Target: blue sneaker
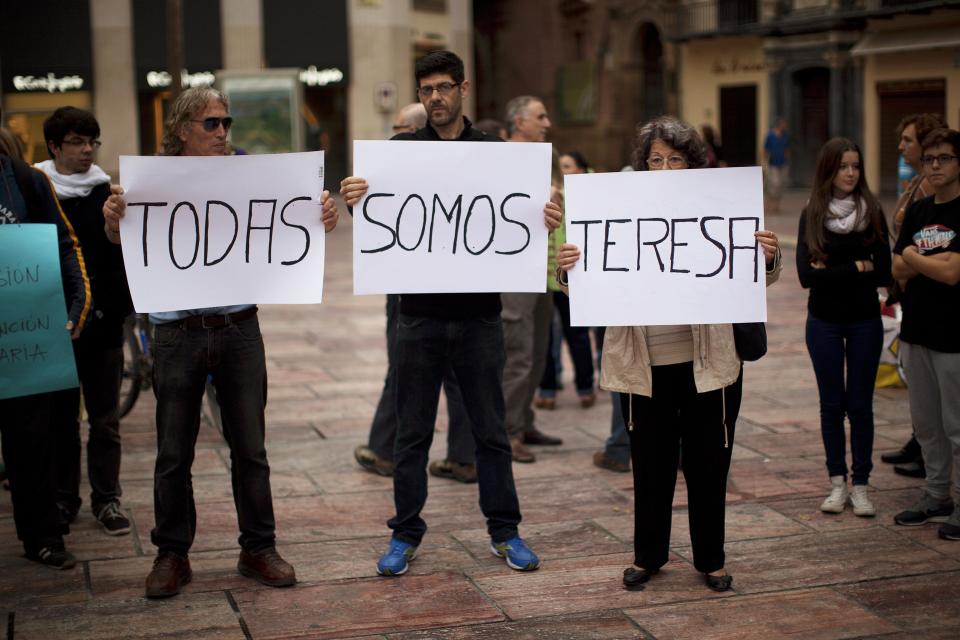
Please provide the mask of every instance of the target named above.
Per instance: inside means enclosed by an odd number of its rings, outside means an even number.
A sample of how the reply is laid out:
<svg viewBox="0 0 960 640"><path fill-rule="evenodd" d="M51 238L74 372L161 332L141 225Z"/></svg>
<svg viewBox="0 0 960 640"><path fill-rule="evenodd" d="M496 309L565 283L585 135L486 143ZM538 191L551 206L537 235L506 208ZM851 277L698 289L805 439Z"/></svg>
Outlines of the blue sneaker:
<svg viewBox="0 0 960 640"><path fill-rule="evenodd" d="M379 560L377 564L377 573L382 576L398 576L403 574L409 569L409 563L415 559L418 547L395 539L391 539L389 547L387 551Z"/></svg>
<svg viewBox="0 0 960 640"><path fill-rule="evenodd" d="M503 542L498 543L491 541L490 549L493 554L500 558L505 558L508 566L513 569L520 571L531 571L540 568L540 561L538 557L526 544L518 535Z"/></svg>

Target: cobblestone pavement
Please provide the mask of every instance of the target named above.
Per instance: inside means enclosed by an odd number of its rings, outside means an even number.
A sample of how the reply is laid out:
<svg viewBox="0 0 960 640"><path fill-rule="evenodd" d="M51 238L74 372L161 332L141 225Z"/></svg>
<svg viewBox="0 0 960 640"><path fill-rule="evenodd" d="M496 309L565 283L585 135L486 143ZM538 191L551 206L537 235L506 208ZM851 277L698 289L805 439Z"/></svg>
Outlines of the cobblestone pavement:
<svg viewBox="0 0 960 640"><path fill-rule="evenodd" d="M623 591L620 571L632 561L632 477L594 468L590 459L609 431L610 404L605 394L594 408L581 409L573 392L569 365L556 411L537 413L538 426L565 439L563 447L537 448L538 462L514 467L524 518L522 533L544 560L541 570L527 574L512 571L489 553L475 487L432 478L425 517L431 528L408 575L391 580L375 576L374 563L387 542L392 502L392 481L361 471L351 457L354 446L364 441L385 373L383 296L352 296L350 220L329 237L326 296L322 306L273 306L260 312L269 365L268 446L280 550L296 567L300 583L289 590L265 588L237 574L237 528L228 472L229 452L217 430L206 422L201 429L193 472L200 520L192 557L194 580L180 596L159 603L143 599L144 579L151 565L152 475L155 442L152 395L146 394L123 424L123 503L135 526L132 536L104 536L85 507L66 542L81 561L74 571L54 572L23 560L14 531L8 495L0 496L0 614L6 618L9 638L338 638L342 637L483 639L502 638L960 638L960 543L938 540L935 526L894 527L891 516L917 498L922 482L895 475L878 453L897 448L910 434L906 392L886 389L875 394L877 464L870 482L877 518L822 514L817 507L829 489L819 432L817 393L803 338L806 296L797 283L790 240L804 195L794 191L767 224L785 238L785 268L780 282L769 289L770 354L746 367L744 402L736 432L727 508L727 567L735 577L733 593L710 592L692 567L683 479L677 486L671 558L661 575L643 592ZM443 456L445 423L440 421L432 458Z"/></svg>

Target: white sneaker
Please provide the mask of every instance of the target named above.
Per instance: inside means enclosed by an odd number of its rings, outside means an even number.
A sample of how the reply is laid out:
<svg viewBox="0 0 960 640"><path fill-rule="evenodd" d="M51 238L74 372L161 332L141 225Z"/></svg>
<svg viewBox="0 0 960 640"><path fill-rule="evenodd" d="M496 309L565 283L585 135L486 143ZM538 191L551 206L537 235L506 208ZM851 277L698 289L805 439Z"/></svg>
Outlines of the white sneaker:
<svg viewBox="0 0 960 640"><path fill-rule="evenodd" d="M867 485L853 485L849 498L852 505L854 514L861 517L872 517L876 515L876 511L874 506L867 495Z"/></svg>
<svg viewBox="0 0 960 640"><path fill-rule="evenodd" d="M848 490L844 476L831 476L832 491L820 506L820 510L826 513L842 513L845 507L848 497Z"/></svg>

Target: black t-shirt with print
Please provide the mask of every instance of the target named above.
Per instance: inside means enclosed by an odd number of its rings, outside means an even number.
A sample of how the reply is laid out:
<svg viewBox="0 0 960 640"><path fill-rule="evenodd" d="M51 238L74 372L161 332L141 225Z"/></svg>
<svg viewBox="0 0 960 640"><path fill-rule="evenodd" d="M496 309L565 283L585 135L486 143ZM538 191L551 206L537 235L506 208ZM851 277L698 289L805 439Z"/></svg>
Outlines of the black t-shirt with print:
<svg viewBox="0 0 960 640"><path fill-rule="evenodd" d="M909 280L902 298L903 314L901 329L901 339L907 343L921 345L940 352L956 353L960 351L960 284L951 286L919 274ZM920 253L927 256L949 251L960 253L960 197L938 205L932 196L915 202L907 208L903 224L894 253L899 254L909 245L916 245Z"/></svg>

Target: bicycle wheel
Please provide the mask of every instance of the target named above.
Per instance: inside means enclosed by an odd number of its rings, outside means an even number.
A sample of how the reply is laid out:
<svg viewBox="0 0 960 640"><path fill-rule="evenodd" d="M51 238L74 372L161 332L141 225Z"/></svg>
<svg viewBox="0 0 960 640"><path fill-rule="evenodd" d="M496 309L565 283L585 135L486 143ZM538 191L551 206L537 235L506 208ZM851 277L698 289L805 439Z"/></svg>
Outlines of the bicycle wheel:
<svg viewBox="0 0 960 640"><path fill-rule="evenodd" d="M119 398L118 409L119 417L122 418L129 414L138 399L143 381L143 370L141 365L143 354L137 330L135 316L129 316L124 324L123 353L123 370Z"/></svg>

